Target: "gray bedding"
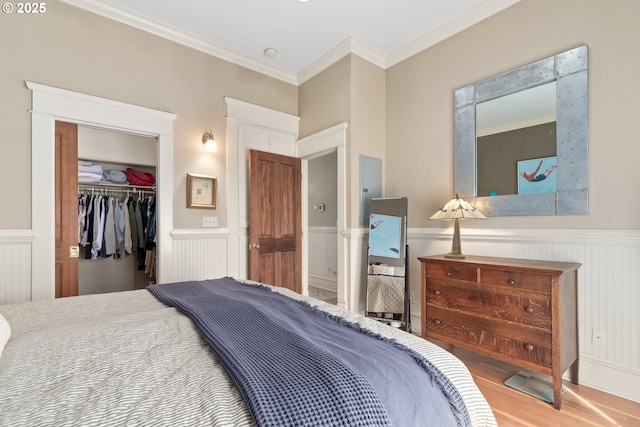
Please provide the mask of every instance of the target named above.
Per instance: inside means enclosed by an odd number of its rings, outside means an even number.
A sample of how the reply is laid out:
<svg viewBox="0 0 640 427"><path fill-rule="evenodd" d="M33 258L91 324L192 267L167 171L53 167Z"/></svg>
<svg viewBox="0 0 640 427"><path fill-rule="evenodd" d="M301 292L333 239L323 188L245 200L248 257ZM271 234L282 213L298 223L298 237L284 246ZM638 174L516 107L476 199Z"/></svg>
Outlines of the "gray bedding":
<svg viewBox="0 0 640 427"><path fill-rule="evenodd" d="M12 327L12 335L0 359L0 426L200 426L233 426L254 425L240 395L188 317L160 302L146 290L134 291L1 306L0 311ZM496 426L493 414L462 362L440 348L412 335L325 303L298 295L285 289L274 289L293 298L305 300L325 311L363 325L374 332L393 338L424 355L451 379L464 399L474 426Z"/></svg>

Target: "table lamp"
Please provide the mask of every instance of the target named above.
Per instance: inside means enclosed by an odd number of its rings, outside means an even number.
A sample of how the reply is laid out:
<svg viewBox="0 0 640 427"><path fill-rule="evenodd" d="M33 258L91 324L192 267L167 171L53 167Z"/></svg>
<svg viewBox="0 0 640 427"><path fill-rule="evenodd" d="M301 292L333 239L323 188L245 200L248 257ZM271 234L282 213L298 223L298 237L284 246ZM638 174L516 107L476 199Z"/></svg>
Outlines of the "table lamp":
<svg viewBox="0 0 640 427"><path fill-rule="evenodd" d="M460 199L456 193L456 197L448 202L428 219L433 220L455 220L454 228L454 232L451 252L444 257L447 258L452 258L463 259L466 257L461 253L460 232L459 219L486 219L487 217L470 204L462 199Z"/></svg>

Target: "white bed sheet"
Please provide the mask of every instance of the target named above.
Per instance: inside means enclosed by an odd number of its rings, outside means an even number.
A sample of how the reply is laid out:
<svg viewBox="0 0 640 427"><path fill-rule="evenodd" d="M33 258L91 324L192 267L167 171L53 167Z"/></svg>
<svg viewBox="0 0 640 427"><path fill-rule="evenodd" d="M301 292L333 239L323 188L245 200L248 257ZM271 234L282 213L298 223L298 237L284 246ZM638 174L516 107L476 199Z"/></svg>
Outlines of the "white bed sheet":
<svg viewBox="0 0 640 427"><path fill-rule="evenodd" d="M189 318L158 301L147 290L141 290L0 306L0 312L13 328L0 362L0 425L25 426L250 426L253 422L239 394ZM463 363L444 350L418 337L318 300L301 296L286 289L272 288L290 297L307 301L323 310L360 324L384 336L391 337L425 355L452 380L465 400L474 426L496 426L492 411Z"/></svg>

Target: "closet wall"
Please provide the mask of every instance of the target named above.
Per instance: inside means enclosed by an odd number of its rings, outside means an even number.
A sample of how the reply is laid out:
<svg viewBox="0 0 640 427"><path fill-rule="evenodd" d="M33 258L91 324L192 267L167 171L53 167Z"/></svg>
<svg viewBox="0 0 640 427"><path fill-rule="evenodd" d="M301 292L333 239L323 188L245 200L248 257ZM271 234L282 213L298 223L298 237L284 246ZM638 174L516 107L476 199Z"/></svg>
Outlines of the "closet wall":
<svg viewBox="0 0 640 427"><path fill-rule="evenodd" d="M157 154L157 140L153 138L78 126L78 158L102 165L104 169L125 170L129 167L141 171L156 174ZM82 251L79 261L79 270L78 293L82 295L140 289L154 280L142 270L138 270L138 258L132 254L127 256L91 259L84 259ZM90 185L94 192L103 191L108 193L110 189L103 189L98 185ZM121 201L127 196L126 192L113 192ZM137 198L137 194L132 188L128 194ZM87 191L85 184L83 191Z"/></svg>

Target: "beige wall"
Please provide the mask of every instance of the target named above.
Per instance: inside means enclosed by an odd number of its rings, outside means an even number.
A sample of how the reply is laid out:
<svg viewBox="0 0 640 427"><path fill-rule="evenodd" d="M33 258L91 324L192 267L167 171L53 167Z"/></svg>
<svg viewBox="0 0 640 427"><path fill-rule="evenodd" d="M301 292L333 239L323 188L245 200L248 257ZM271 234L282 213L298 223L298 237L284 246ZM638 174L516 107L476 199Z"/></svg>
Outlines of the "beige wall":
<svg viewBox="0 0 640 427"><path fill-rule="evenodd" d="M617 0L614 5L598 0L523 0L516 5L384 71L353 54L346 57L298 88L177 44L56 1L49 2L46 14L35 16L6 15L2 17L0 55L3 59L0 88L4 101L0 103L0 179L13 185L0 187L0 198L12 201L12 208L1 211L0 229L29 229L31 205L30 93L23 84L26 80L176 113L174 160L174 226L178 228L200 227L202 212L184 208L185 176L187 172L215 175L219 178L217 212L222 227L226 224L225 108L224 95L300 116L301 138L344 121L348 122L348 227L358 227L358 154L384 158L385 194L409 196L409 227L441 227L442 223L426 221L427 217L453 195L453 91L457 88L585 43L590 48L590 215L557 217L506 217L468 223L465 227L638 229L639 199L627 194L640 150L633 121L640 81L636 76L640 61L634 53L640 32L634 18L640 15L640 1ZM203 153L199 142L203 131L211 127L220 145L216 155ZM607 207L625 198L628 208L609 215Z"/></svg>
<svg viewBox="0 0 640 427"><path fill-rule="evenodd" d="M340 123L351 121L350 110L351 97L350 90L351 61L348 55L309 80L299 86L299 95L300 139Z"/></svg>
<svg viewBox="0 0 640 427"><path fill-rule="evenodd" d="M300 122L299 131L302 138L343 122L351 123L350 106L351 101L350 86L351 62L350 55L348 55L309 80L299 86L299 110ZM350 126L347 130L347 147L350 146ZM347 202L347 219L351 208ZM347 149L346 155L348 164L349 153ZM347 189L349 186L349 178L347 177ZM347 200L351 196L347 190Z"/></svg>
<svg viewBox="0 0 640 427"><path fill-rule="evenodd" d="M30 92L24 84L25 80L178 114L174 126L174 228L201 228L203 212L197 209L185 209L186 172L217 176L219 180L218 208L215 212L222 227L226 225L225 139L226 133L226 96L297 115L297 87L232 64L214 57L56 1L49 1L45 14L37 16L3 14L0 26L0 56L2 63L0 86L0 181L13 183L0 187L0 198L11 201L11 209L3 208L0 218L0 229L29 229L31 214L31 178ZM201 136L211 127L220 146L217 154L206 154L202 149Z"/></svg>
<svg viewBox="0 0 640 427"><path fill-rule="evenodd" d="M308 202L309 206L308 215L308 225L312 227L336 227L337 223L337 152L333 152L313 159L308 162ZM315 210L314 206L321 203L325 205L324 211Z"/></svg>
<svg viewBox="0 0 640 427"><path fill-rule="evenodd" d="M349 55L300 86L299 93L300 134L304 137L342 122L348 122L346 159L347 167L347 227L359 227L359 154L380 158L384 158L385 114L384 92L385 82L385 71L356 55Z"/></svg>
<svg viewBox="0 0 640 427"><path fill-rule="evenodd" d="M348 162L351 180L349 186L351 196L348 203L351 208L348 225L354 228L359 226L360 218L360 197L359 160L361 154L382 159L383 185L383 196L394 196L402 194L389 194L385 192L384 178L385 170L385 94L384 90L385 84L385 71L355 55L351 55L352 59L351 93L352 93L351 134L350 145L348 149L350 156Z"/></svg>
<svg viewBox="0 0 640 427"><path fill-rule="evenodd" d="M637 127L634 123L640 84L637 77L640 60L635 54L640 36L637 18L640 14L640 2L633 0L618 0L611 2L596 0L524 0L506 10L386 70L386 177L387 192L404 191L409 198L409 227L442 227L443 223L426 220L436 209L453 196L453 93L455 89L583 44L589 45L590 122L589 143L589 215L550 217L505 217L465 223L463 227L638 229L640 200L630 188L636 188L636 179L633 173L640 155ZM623 199L626 207L611 214L610 206L619 206Z"/></svg>

